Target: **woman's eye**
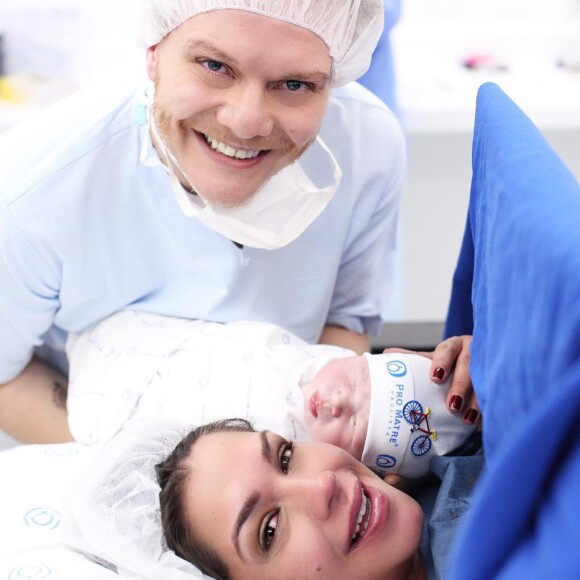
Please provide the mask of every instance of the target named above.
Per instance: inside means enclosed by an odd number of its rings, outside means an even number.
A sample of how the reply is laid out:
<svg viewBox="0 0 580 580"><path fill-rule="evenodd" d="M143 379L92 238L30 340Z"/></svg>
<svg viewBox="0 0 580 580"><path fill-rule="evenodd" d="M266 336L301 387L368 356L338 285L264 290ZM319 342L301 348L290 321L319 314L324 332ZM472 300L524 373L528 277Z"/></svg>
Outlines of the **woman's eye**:
<svg viewBox="0 0 580 580"><path fill-rule="evenodd" d="M279 512L276 513L268 517L263 528L261 535L261 540L260 542L262 550L265 552L269 551L270 548L276 534L277 528L278 526Z"/></svg>
<svg viewBox="0 0 580 580"><path fill-rule="evenodd" d="M215 60L210 59L208 60L203 61L203 65L209 70L212 72L221 72L223 68L224 69L225 69L224 65L220 62Z"/></svg>
<svg viewBox="0 0 580 580"><path fill-rule="evenodd" d="M293 447L292 443L287 443L281 455L280 460L280 466L282 473L287 474L292 457L293 453Z"/></svg>

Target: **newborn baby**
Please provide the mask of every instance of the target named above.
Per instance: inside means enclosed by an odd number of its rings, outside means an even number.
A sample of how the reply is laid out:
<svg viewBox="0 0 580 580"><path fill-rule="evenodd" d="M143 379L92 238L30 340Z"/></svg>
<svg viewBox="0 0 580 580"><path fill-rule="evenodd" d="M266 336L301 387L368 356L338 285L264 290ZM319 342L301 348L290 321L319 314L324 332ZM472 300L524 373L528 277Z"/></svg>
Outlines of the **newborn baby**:
<svg viewBox="0 0 580 580"><path fill-rule="evenodd" d="M408 354L364 354L329 361L311 380L304 383L304 414L312 440L333 443L346 450L368 467L382 475L394 473L410 478L418 478L428 472L430 459L435 455L444 455L461 446L475 427L464 423L459 415L450 413L445 404L448 382L438 385L430 380L430 360L423 356Z"/></svg>
<svg viewBox="0 0 580 580"><path fill-rule="evenodd" d="M380 474L396 473L413 479L427 473L431 457L447 453L462 444L473 429L445 407L447 384L433 384L429 378L430 360L418 355L372 355L356 356L349 350L327 345L311 345L276 325L256 322L219 323L172 318L133 311L121 311L80 334L70 336L66 346L70 367L67 405L71 432L77 441L94 445L104 443L116 434L127 421L141 417L160 416L175 417L197 426L220 418L241 417L253 420L257 429L268 429L290 439L325 441L339 445Z"/></svg>

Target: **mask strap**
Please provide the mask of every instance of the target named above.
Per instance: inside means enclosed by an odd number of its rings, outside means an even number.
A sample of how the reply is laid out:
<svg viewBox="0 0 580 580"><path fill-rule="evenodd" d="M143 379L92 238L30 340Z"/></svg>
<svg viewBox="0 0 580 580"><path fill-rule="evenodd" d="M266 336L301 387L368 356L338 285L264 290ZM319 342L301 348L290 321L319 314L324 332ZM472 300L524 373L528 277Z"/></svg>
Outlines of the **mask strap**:
<svg viewBox="0 0 580 580"><path fill-rule="evenodd" d="M343 175L339 164L329 147L325 143L319 135L316 136L316 141L329 156L334 164L334 174L333 174L335 182L339 183Z"/></svg>

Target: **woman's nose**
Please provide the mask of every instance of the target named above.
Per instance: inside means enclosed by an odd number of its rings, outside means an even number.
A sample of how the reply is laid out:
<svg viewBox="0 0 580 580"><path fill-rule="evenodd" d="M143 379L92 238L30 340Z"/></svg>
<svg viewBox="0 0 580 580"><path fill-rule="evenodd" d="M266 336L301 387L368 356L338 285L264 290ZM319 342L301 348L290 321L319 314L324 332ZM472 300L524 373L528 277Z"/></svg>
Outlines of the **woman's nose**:
<svg viewBox="0 0 580 580"><path fill-rule="evenodd" d="M230 89L223 104L219 108L216 117L219 123L230 130L235 136L245 140L257 137L266 137L270 135L274 127L274 122L270 107L268 96L261 87L252 85L242 84Z"/></svg>
<svg viewBox="0 0 580 580"><path fill-rule="evenodd" d="M333 508L333 504L338 495L338 486L336 475L330 471L326 471L313 475L301 477L296 476L294 477L290 476L287 480L289 488L289 492L293 494L293 500L297 506L302 507L303 511L311 516L321 520L327 519L331 513Z"/></svg>

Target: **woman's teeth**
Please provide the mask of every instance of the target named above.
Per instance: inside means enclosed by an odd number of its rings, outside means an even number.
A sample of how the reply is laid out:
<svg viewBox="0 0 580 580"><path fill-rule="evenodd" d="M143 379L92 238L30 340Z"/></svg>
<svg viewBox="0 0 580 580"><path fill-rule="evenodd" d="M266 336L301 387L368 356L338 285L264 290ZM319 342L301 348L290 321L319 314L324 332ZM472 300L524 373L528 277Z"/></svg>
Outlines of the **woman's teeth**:
<svg viewBox="0 0 580 580"><path fill-rule="evenodd" d="M361 505L357 519L357 523L351 540L351 546L364 536L369 523L370 517L370 499L366 496L365 492L361 489L362 500Z"/></svg>
<svg viewBox="0 0 580 580"><path fill-rule="evenodd" d="M228 157L232 158L241 159L252 159L258 156L261 150L254 150L236 149L230 146L218 141L214 138L208 135L205 135L206 141L210 145L212 149L216 150Z"/></svg>

